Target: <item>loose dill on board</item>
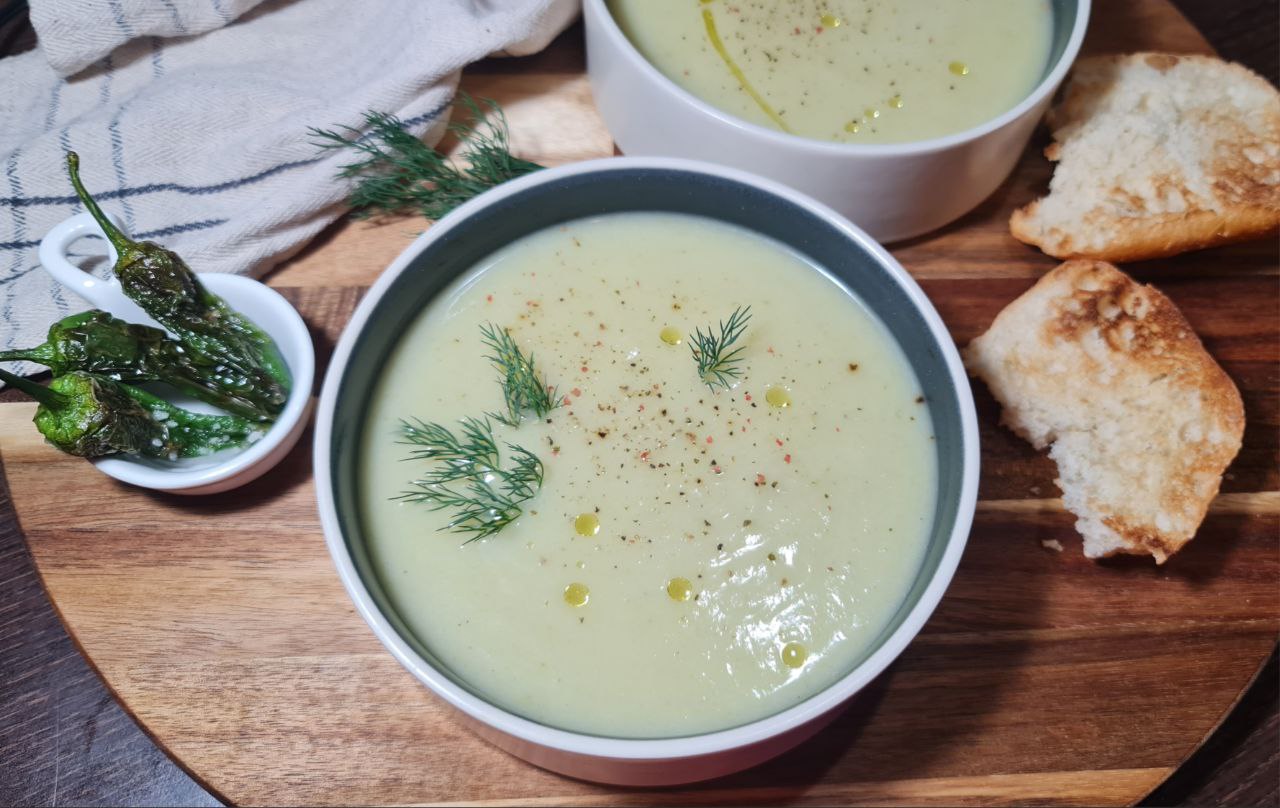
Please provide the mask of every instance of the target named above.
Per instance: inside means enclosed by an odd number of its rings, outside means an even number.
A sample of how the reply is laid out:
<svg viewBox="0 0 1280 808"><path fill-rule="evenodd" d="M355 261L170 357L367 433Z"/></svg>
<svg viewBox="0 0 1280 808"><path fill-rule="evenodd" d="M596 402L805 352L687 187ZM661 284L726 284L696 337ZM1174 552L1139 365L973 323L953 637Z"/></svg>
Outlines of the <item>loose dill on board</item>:
<svg viewBox="0 0 1280 808"><path fill-rule="evenodd" d="M481 326L484 344L492 352L486 356L498 371L507 412L503 414L490 412L487 416L508 426L517 427L525 413L531 413L538 418L543 418L562 403L555 389L547 384L545 378L539 375L535 367L532 353L526 356L506 329L490 323Z"/></svg>
<svg viewBox="0 0 1280 808"><path fill-rule="evenodd" d="M409 459L436 462L437 466L409 484L411 488L392 499L425 504L433 511L453 509L451 520L441 529L468 535L466 544L495 534L523 515L523 504L540 490L543 480L543 467L540 459L521 446L506 444L511 456L510 468L502 468L500 454L488 419L463 418L457 435L442 425L414 419L402 421L400 428L401 443L418 447L410 453Z"/></svg>
<svg viewBox="0 0 1280 808"><path fill-rule="evenodd" d="M718 336L710 326L705 334L700 328L696 329L689 348L697 364L699 377L713 392L718 386L729 389L741 373L740 363L743 359L740 355L746 346L740 346L729 350L742 336L750 319L750 306L736 308L727 321L720 321Z"/></svg>
<svg viewBox="0 0 1280 808"><path fill-rule="evenodd" d="M466 118L448 126L462 144L460 161L453 161L406 130L402 121L388 112L365 111L363 128L343 127L339 130L309 129L321 149L351 149L361 158L342 166L337 177L356 182L347 201L358 217L415 211L429 219L439 219L454 208L496 185L543 168L536 163L518 158L511 153L506 119L497 103L487 99L476 100L461 92L456 99L466 111Z"/></svg>

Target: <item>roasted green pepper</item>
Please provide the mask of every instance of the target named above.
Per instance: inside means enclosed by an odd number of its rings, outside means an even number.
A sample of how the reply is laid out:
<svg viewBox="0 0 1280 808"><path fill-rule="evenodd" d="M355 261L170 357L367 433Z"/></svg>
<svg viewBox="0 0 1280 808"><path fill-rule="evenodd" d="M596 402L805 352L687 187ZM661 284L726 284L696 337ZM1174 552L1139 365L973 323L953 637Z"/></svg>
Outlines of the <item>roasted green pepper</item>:
<svg viewBox="0 0 1280 808"><path fill-rule="evenodd" d="M196 398L251 420L270 421L278 411L272 399L264 400L251 379L228 370L220 371L207 358L191 353L161 330L149 326L126 323L99 309L68 316L50 326L46 342L33 348L0 352L0 361L28 361L45 365L57 376L79 370L127 383L160 381Z"/></svg>
<svg viewBox="0 0 1280 808"><path fill-rule="evenodd" d="M170 460L207 455L220 450L253 443L264 434L264 427L232 415L204 415L184 410L142 390L102 377L78 371L57 377L46 387L0 369L0 380L28 394L39 403L33 422L49 442L68 454L90 458L126 453Z"/></svg>
<svg viewBox="0 0 1280 808"><path fill-rule="evenodd" d="M252 382L272 413L279 413L287 399L291 380L287 366L273 341L253 323L233 310L218 296L210 293L176 253L152 242L137 242L129 238L110 222L84 188L78 175L78 154L68 151L67 158L70 177L76 192L118 253L114 271L124 293L171 333L188 351L210 362L216 368Z"/></svg>

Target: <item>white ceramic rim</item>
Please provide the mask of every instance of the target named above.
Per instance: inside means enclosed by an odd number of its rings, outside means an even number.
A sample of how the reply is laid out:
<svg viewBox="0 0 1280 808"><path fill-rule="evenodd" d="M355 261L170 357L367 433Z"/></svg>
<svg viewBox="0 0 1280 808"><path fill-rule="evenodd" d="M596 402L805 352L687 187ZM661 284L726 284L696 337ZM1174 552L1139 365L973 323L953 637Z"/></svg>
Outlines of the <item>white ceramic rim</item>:
<svg viewBox="0 0 1280 808"><path fill-rule="evenodd" d="M611 46L680 101L734 129L762 138L781 149L807 148L828 155L875 157L896 157L938 152L978 139L1011 123L1031 110L1056 89L1078 55L1089 22L1092 0L1077 0L1077 15L1071 34L1059 59L1038 85L1016 106L974 127L944 136L901 143L875 144L852 144L821 140L771 129L734 116L704 101L676 84L645 58L622 31L607 8L605 0L585 0L585 17L589 24L593 17L600 20L602 29Z"/></svg>
<svg viewBox="0 0 1280 808"><path fill-rule="evenodd" d="M246 293L269 299L277 314L270 323L257 323L277 342L283 354L287 341L280 338L288 331L287 345L305 345L306 349L285 354L291 377L290 396L278 418L257 442L214 464L191 470L156 468L127 458L105 457L91 461L100 471L119 481L155 490L180 492L186 489L203 488L242 474L262 462L283 443L291 438L296 439L300 424L307 414L314 382L314 352L307 326L295 308L275 290L258 281L246 277L221 273L201 273L197 276L209 290L226 298L228 288L240 287Z"/></svg>
<svg viewBox="0 0 1280 808"><path fill-rule="evenodd" d="M972 395L960 357L943 322L916 282L884 248L834 210L783 185L739 170L686 159L619 157L580 162L539 171L501 185L460 206L421 235L383 272L358 306L336 346L319 399L314 451L318 505L326 542L342 582L358 610L386 648L420 681L458 710L504 733L537 745L579 755L638 761L693 757L722 752L761 742L800 726L835 709L877 677L914 638L938 604L952 578L966 543L975 510L979 470L978 430ZM330 444L339 381L344 375L358 336L387 289L428 245L444 236L478 211L532 187L579 175L630 169L657 169L705 174L760 188L831 223L880 263L918 309L943 357L959 402L963 472L955 522L936 572L911 611L880 648L837 682L793 707L735 728L684 737L653 739L610 738L555 728L515 715L465 690L420 657L382 615L359 576L339 526L332 487Z"/></svg>

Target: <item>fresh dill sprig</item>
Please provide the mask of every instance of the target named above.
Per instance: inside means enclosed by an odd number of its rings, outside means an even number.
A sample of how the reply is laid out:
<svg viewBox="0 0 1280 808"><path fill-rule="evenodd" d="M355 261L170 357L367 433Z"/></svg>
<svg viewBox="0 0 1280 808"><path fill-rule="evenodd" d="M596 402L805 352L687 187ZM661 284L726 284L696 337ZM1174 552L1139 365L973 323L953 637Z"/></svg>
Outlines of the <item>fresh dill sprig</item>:
<svg viewBox="0 0 1280 808"><path fill-rule="evenodd" d="M366 110L362 129L343 126L340 130L308 129L320 149L352 149L360 158L341 167L338 178L356 181L347 201L359 217L418 210L425 218L437 220L462 203L499 184L542 168L539 164L515 157L510 150L508 125L499 105L488 99L475 100L461 92L455 101L465 109L466 116L449 127L462 144L461 166L407 132L402 121L392 114Z"/></svg>
<svg viewBox="0 0 1280 808"><path fill-rule="evenodd" d="M512 427L518 426L524 413L529 412L542 419L561 403L554 387L549 387L544 379L536 372L532 352L526 357L507 329L491 324L481 325L481 330L484 344L491 352L486 356L498 371L506 408L506 414L486 413L488 417Z"/></svg>
<svg viewBox="0 0 1280 808"><path fill-rule="evenodd" d="M455 511L448 523L441 529L468 535L467 543L492 536L524 514L522 504L537 493L543 482L543 465L537 457L522 447L507 443L511 456L511 468L501 468L499 452L488 420L464 418L458 436L443 425L416 420L400 422L401 443L418 447L410 453L410 459L435 461L440 464L409 484L411 488L392 499L425 504L433 511L449 508Z"/></svg>
<svg viewBox="0 0 1280 808"><path fill-rule="evenodd" d="M696 329L690 348L697 365L699 377L713 392L718 384L728 390L741 373L739 365L742 358L739 354L744 350L745 345L728 350L742 335L750 318L750 306L736 308L728 320L719 322L719 336L709 327L705 335L700 328Z"/></svg>
<svg viewBox="0 0 1280 808"><path fill-rule="evenodd" d="M461 439L442 425L419 420L403 421L401 425L402 443L421 447L410 452L409 460L440 461L443 465L429 473L424 479L432 483L443 484L484 474L499 465L499 452L487 422L466 418L461 421Z"/></svg>

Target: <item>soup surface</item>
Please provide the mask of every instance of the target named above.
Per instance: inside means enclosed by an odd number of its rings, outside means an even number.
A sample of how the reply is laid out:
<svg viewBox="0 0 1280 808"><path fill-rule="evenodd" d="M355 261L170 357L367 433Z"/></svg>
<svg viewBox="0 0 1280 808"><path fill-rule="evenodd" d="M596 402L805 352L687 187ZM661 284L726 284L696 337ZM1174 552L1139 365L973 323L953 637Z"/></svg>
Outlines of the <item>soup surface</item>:
<svg viewBox="0 0 1280 808"><path fill-rule="evenodd" d="M580 221L529 236L497 252L431 303L403 337L374 392L360 457L364 521L373 565L397 611L419 641L458 677L493 703L551 726L617 737L664 737L728 728L790 707L841 677L861 659L899 608L921 565L933 517L937 467L928 411L910 367L883 325L841 287L781 245L743 229L693 216L629 212ZM562 402L543 419L527 417L515 428L492 423L505 465L515 456L508 444L522 446L542 460L544 482L518 519L481 541L443 529L456 511L392 499L433 468L401 442L400 420L416 418L458 429L459 418L503 411L502 388L480 337L486 324L506 328ZM700 377L689 341L750 306L733 378L711 390Z"/></svg>
<svg viewBox="0 0 1280 808"><path fill-rule="evenodd" d="M1021 102L1042 79L1051 48L1053 14L1048 0L950 0L938 4L913 0L608 0L608 5L623 31L648 60L675 83L707 102L747 121L812 138L853 143L893 143L925 139L961 131L993 118Z"/></svg>

